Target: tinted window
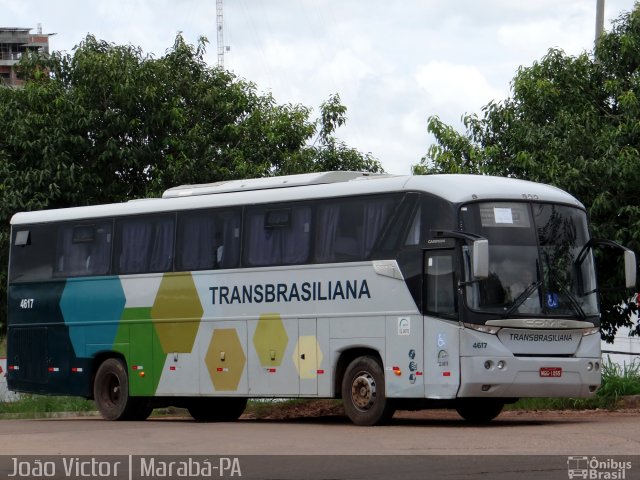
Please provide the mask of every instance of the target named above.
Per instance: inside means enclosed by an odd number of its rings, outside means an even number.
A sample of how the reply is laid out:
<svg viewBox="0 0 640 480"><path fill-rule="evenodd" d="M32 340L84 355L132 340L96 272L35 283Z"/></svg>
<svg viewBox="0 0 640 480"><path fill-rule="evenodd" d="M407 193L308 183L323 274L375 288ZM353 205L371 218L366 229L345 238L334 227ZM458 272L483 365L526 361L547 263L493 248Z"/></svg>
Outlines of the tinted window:
<svg viewBox="0 0 640 480"><path fill-rule="evenodd" d="M206 210L179 215L178 226L178 250L176 254L176 268L181 271L201 270L223 268L233 268L238 265L240 246L240 221L241 217L239 211L215 212L217 211Z"/></svg>
<svg viewBox="0 0 640 480"><path fill-rule="evenodd" d="M55 275L64 276L103 275L109 272L112 238L112 225L110 221L90 224L64 224L59 227L56 252Z"/></svg>
<svg viewBox="0 0 640 480"><path fill-rule="evenodd" d="M126 274L171 271L173 262L174 224L174 215L169 215L156 216L135 217L119 220L117 224L116 270L120 273Z"/></svg>
<svg viewBox="0 0 640 480"><path fill-rule="evenodd" d="M304 206L280 207L255 207L247 209L245 225L246 238L245 243L245 259L248 266L258 266L296 264L304 263L308 260L310 247L311 207Z"/></svg>
<svg viewBox="0 0 640 480"><path fill-rule="evenodd" d="M368 257L379 238L390 217L396 202L394 198L383 197L385 198L365 198L354 200L337 200L328 202L318 207L316 223L315 246L315 259L319 262L333 262L363 260Z"/></svg>
<svg viewBox="0 0 640 480"><path fill-rule="evenodd" d="M55 256L56 242L51 240L56 238L56 227L49 225L39 225L35 226L17 226L13 228L12 233L11 254L9 270L10 280L18 282L48 280L52 278Z"/></svg>
<svg viewBox="0 0 640 480"><path fill-rule="evenodd" d="M455 289L453 259L451 254L442 252L428 252L425 258L426 311L441 316L449 317L456 315Z"/></svg>

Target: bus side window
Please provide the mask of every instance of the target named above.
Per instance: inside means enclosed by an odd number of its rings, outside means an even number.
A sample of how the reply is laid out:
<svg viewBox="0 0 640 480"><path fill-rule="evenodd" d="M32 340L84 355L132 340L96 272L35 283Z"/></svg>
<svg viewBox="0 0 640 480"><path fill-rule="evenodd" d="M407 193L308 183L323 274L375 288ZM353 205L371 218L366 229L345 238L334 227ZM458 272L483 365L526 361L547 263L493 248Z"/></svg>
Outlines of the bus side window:
<svg viewBox="0 0 640 480"><path fill-rule="evenodd" d="M457 311L455 297L453 259L451 254L434 254L430 251L425 258L425 278L426 312L448 317L455 316Z"/></svg>
<svg viewBox="0 0 640 480"><path fill-rule="evenodd" d="M111 222L102 222L95 224L68 224L59 226L56 256L55 275L64 277L90 275L102 275L107 274L109 270L111 250L112 228Z"/></svg>
<svg viewBox="0 0 640 480"><path fill-rule="evenodd" d="M178 222L176 262L176 267L178 271L187 271L209 269L214 269L217 262L217 247L221 242L215 238L219 233L216 228L216 224L214 216L209 212L198 212L195 214L180 214L178 218Z"/></svg>
<svg viewBox="0 0 640 480"><path fill-rule="evenodd" d="M416 212L413 219L411 226L406 238L405 242L405 246L414 246L420 244L421 228L422 210L420 206Z"/></svg>
<svg viewBox="0 0 640 480"><path fill-rule="evenodd" d="M370 197L354 200L343 200L324 204L319 207L317 213L315 233L315 261L321 262L360 261L368 258L389 220L397 201L397 197Z"/></svg>
<svg viewBox="0 0 640 480"><path fill-rule="evenodd" d="M172 270L174 234L174 215L155 215L123 219L117 222L117 241L116 256L117 260L116 265L118 273L127 274L140 273L163 272Z"/></svg>
<svg viewBox="0 0 640 480"><path fill-rule="evenodd" d="M240 215L239 211L220 212L208 210L188 213L180 213L178 219L178 226L176 262L176 268L180 271L189 271L236 267L238 263L240 235Z"/></svg>
<svg viewBox="0 0 640 480"><path fill-rule="evenodd" d="M311 212L310 206L301 206L283 207L277 206L248 208L246 212L245 229L245 247L246 263L250 266L261 266L302 264L308 260L310 248L310 234Z"/></svg>

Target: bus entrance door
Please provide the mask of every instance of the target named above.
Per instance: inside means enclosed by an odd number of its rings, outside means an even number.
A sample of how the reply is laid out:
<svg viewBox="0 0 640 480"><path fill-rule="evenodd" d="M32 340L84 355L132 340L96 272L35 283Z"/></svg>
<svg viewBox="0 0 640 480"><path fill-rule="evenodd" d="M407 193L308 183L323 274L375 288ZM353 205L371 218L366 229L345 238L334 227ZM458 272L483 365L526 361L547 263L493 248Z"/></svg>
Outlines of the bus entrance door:
<svg viewBox="0 0 640 480"><path fill-rule="evenodd" d="M425 361L425 397L430 398L455 398L459 387L460 379L459 356L459 338L460 328L458 320L455 249L451 248L444 249L424 250L423 296ZM451 239L447 239L452 244L456 243Z"/></svg>

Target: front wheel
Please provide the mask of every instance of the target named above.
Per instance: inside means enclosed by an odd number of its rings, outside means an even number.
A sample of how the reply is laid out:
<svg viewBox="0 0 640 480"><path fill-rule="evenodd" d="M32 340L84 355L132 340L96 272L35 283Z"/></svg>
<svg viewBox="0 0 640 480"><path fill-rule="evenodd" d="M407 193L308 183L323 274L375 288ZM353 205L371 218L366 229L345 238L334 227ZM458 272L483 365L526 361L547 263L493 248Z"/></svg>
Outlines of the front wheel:
<svg viewBox="0 0 640 480"><path fill-rule="evenodd" d="M395 411L391 403L386 397L385 388L384 373L380 364L374 357L365 356L354 359L346 369L342 382L342 397L346 414L354 424L362 426L370 426L383 424L390 420Z"/></svg>
<svg viewBox="0 0 640 480"><path fill-rule="evenodd" d="M504 406L504 401L498 399L482 398L460 398L456 404L456 410L461 417L470 422L477 423L486 423L492 420L500 414Z"/></svg>
<svg viewBox="0 0 640 480"><path fill-rule="evenodd" d="M94 382L94 400L99 411L105 420L144 420L149 416L152 410L146 399L129 396L129 390L127 370L123 361L117 358L109 358L104 361L97 370Z"/></svg>

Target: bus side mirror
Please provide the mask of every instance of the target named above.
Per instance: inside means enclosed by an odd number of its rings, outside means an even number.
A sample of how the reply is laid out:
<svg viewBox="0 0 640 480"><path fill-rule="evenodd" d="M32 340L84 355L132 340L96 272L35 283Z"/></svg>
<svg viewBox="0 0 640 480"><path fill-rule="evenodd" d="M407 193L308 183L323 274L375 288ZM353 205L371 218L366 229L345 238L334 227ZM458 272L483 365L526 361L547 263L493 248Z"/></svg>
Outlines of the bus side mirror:
<svg viewBox="0 0 640 480"><path fill-rule="evenodd" d="M487 239L478 239L473 241L473 276L478 279L484 279L488 278L489 272L489 244ZM635 270L634 272L634 283L635 281ZM635 269L635 262L634 267Z"/></svg>
<svg viewBox="0 0 640 480"><path fill-rule="evenodd" d="M625 278L625 284L627 288L634 288L636 284L636 259L635 254L632 250L625 249L624 254Z"/></svg>

